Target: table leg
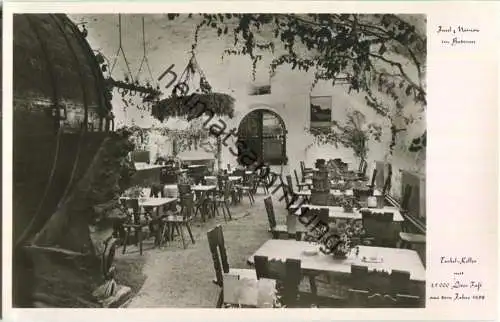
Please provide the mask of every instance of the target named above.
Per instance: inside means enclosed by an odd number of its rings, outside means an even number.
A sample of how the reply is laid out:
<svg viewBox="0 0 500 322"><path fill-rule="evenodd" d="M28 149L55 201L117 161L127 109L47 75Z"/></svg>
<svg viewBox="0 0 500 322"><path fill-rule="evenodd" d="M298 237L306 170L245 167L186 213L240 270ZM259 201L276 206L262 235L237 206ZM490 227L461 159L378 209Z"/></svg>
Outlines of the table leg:
<svg viewBox="0 0 500 322"><path fill-rule="evenodd" d="M205 217L207 210L207 203L206 196L204 192L202 192L200 193L201 211L202 221L205 222L206 222L206 217Z"/></svg>

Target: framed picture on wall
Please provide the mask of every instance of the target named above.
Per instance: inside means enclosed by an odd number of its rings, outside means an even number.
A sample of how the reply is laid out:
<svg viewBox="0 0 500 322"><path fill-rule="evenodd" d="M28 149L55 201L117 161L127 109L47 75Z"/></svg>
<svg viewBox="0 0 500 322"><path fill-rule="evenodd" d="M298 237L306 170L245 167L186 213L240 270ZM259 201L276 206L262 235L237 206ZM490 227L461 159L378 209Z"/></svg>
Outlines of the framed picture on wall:
<svg viewBox="0 0 500 322"><path fill-rule="evenodd" d="M325 130L331 127L332 100L332 96L310 96L310 128L317 130Z"/></svg>

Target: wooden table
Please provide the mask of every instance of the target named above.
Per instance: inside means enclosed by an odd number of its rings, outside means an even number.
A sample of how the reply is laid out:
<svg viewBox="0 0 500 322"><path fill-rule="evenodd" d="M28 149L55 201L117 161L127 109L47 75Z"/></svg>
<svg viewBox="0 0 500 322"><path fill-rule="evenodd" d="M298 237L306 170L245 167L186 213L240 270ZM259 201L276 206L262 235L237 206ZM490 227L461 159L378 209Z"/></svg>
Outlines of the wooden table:
<svg viewBox="0 0 500 322"><path fill-rule="evenodd" d="M384 270L389 273L393 270L398 270L410 272L410 280L417 282L425 282L426 276L426 271L416 251L405 249L364 246L359 246L359 253L357 257L353 254L349 254L347 259L334 259L332 255L326 255L318 251L317 255L306 255L305 251L317 250L319 246L303 241L270 239L266 242L252 255L248 259L248 263L254 265L254 256L266 256L271 260L275 259L284 261L289 258L301 260L302 271L315 273L322 272L333 273L341 275L349 275L351 271L351 265L367 266L369 271L374 270ZM382 258L382 262L378 263L372 263L363 261L363 257L369 258L374 256Z"/></svg>
<svg viewBox="0 0 500 322"><path fill-rule="evenodd" d="M139 203L139 207L144 207L142 208L154 210L156 207L156 217L152 219L154 222L159 224L160 221L163 216L160 212L160 208L164 208L166 206L170 204L174 204L177 202L177 198L154 198L148 197L150 198L138 198ZM159 246L161 238L161 227L158 225L157 233L155 239L155 246ZM127 199L127 197L122 197L119 199Z"/></svg>
<svg viewBox="0 0 500 322"><path fill-rule="evenodd" d="M350 213L344 211L343 207L335 206L322 206L307 204L303 204L295 211L295 215L300 216L302 212L302 209L306 208L309 209L328 209L329 211L329 219L333 221L333 220L337 219L360 220L362 219L362 214L354 210Z"/></svg>
<svg viewBox="0 0 500 322"><path fill-rule="evenodd" d="M377 214L382 214L388 212L393 213L393 222L403 222L404 220L399 210L395 207L373 208L367 208L355 209L350 213L346 213L342 207L336 206L324 206L308 204L303 204L296 210L295 215L301 215L302 208L315 209L329 209L329 218L333 220L334 219L343 219L358 220L362 220L362 216L361 211L369 209L372 213Z"/></svg>
<svg viewBox="0 0 500 322"><path fill-rule="evenodd" d="M159 198L147 197L145 198L136 198L138 199L139 207L160 207L177 201L177 199L175 198ZM130 199L132 199L128 197L120 197L121 200Z"/></svg>
<svg viewBox="0 0 500 322"><path fill-rule="evenodd" d="M331 189L329 193L335 196L352 196L354 195L353 190L350 189L343 191L335 189ZM301 190L303 191L298 191L294 192L296 195L308 198L311 196L311 190Z"/></svg>
<svg viewBox="0 0 500 322"><path fill-rule="evenodd" d="M214 185L195 185L191 186L191 188L197 195L199 199L197 211L201 207L202 207L200 211L201 212L202 220L206 221L205 215L208 211L207 203L209 199L209 194L213 192L215 192L217 187ZM212 209L212 213L215 217L215 209Z"/></svg>

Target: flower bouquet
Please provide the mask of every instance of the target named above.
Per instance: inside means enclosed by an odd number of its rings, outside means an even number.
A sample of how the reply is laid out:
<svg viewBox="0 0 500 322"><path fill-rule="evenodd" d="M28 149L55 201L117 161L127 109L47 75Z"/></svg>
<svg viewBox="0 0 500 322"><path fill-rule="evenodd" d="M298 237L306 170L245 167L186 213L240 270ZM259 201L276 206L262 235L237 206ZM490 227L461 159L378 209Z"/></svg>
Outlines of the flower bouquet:
<svg viewBox="0 0 500 322"><path fill-rule="evenodd" d="M321 247L320 251L325 254L331 254L335 258L347 258L347 255L355 248L357 249L358 245L361 244L361 240L365 234L365 230L359 222L349 221L345 223L340 223L330 228L331 236L334 238L329 238L326 240L325 247Z"/></svg>
<svg viewBox="0 0 500 322"><path fill-rule="evenodd" d="M354 199L351 197L344 196L341 201L340 203L345 213L352 213L354 208L357 206Z"/></svg>
<svg viewBox="0 0 500 322"><path fill-rule="evenodd" d="M134 199L144 198L145 196L144 192L144 188L140 186L136 185L125 190L124 194L123 192L123 197Z"/></svg>

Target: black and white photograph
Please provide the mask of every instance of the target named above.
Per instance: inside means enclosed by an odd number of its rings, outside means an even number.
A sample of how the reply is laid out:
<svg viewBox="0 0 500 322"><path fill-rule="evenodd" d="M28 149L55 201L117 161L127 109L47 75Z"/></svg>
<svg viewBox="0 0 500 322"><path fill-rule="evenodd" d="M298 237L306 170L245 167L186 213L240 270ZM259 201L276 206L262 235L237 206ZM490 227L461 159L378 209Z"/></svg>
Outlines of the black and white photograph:
<svg viewBox="0 0 500 322"><path fill-rule="evenodd" d="M234 13L117 13L14 13L12 17L13 50L12 81L13 134L12 175L12 307L19 308L426 308L426 248L427 14L371 13Z"/></svg>

